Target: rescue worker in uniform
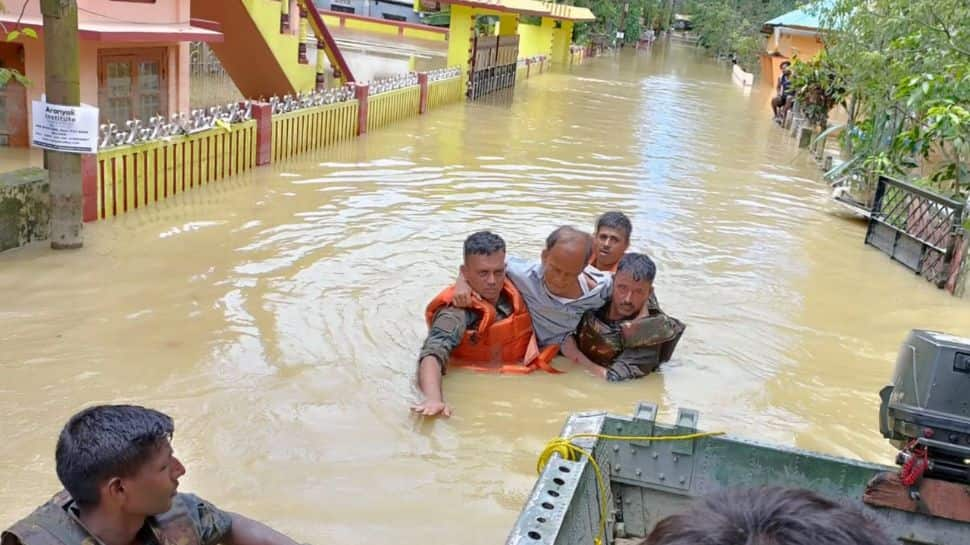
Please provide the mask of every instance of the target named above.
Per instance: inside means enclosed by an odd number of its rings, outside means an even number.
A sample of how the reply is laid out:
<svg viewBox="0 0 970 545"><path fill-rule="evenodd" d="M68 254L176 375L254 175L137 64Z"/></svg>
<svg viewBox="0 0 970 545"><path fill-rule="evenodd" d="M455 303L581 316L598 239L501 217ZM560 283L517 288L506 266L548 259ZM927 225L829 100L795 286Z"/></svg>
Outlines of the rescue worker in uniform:
<svg viewBox="0 0 970 545"><path fill-rule="evenodd" d="M603 214L597 219L593 236L594 240L594 249L589 263L588 272L593 274L600 273L615 273L617 265L629 247L632 230L632 223L626 215L618 211L610 211Z"/></svg>
<svg viewBox="0 0 970 545"><path fill-rule="evenodd" d="M563 354L596 375L609 381L619 381L643 377L655 370L660 364L669 360L685 328L681 322L657 309L650 309L641 315L651 297L657 266L644 254L628 253L620 260L613 281L613 291L609 302L600 309L586 312L578 325L575 335L567 338L563 345Z"/></svg>
<svg viewBox="0 0 970 545"><path fill-rule="evenodd" d="M573 332L586 311L599 308L608 300L612 287L612 275L606 275L593 280L583 273L593 253L592 236L570 226L563 226L554 230L547 238L540 260L534 261L513 257L509 257L506 263L506 273L525 301L532 318L532 324L538 343L544 354L557 355L563 341ZM474 287L460 273L454 291L453 305L465 308L472 303Z"/></svg>
<svg viewBox="0 0 970 545"><path fill-rule="evenodd" d="M177 492L178 480L186 470L174 455L170 442L174 427L172 419L163 413L142 407L125 405L104 405L87 408L72 417L60 433L55 454L57 475L65 489L25 518L0 534L1 545L216 545L297 545L295 541L263 524L234 513L223 511L197 496Z"/></svg>
<svg viewBox="0 0 970 545"><path fill-rule="evenodd" d="M584 269L584 274L595 281L599 281L604 275L611 275L615 273L619 262L629 248L632 234L632 224L630 220L624 213L617 211L608 211L601 215L595 223L593 255L590 260L590 264ZM651 312L660 311L659 303L654 289L647 303L645 311Z"/></svg>
<svg viewBox="0 0 970 545"><path fill-rule="evenodd" d="M553 370L547 365L553 355L539 351L528 309L518 290L506 276L506 248L503 238L488 231L472 233L465 241L463 249L464 257L461 274L477 294L464 309L453 305L455 287L446 288L433 299L426 310L429 333L422 347L419 358L418 383L425 400L411 407L414 412L424 416L451 415L451 407L445 403L441 385L448 363L477 369L524 374L539 368Z"/></svg>

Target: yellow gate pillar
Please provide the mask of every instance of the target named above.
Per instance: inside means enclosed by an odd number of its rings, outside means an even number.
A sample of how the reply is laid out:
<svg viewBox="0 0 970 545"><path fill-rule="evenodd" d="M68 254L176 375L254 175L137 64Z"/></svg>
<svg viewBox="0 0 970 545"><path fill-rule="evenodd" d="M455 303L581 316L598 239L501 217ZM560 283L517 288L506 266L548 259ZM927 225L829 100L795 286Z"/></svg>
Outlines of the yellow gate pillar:
<svg viewBox="0 0 970 545"><path fill-rule="evenodd" d="M516 35L518 32L518 14L513 14L511 15L501 15L499 18L499 31L498 35L503 36L507 36Z"/></svg>
<svg viewBox="0 0 970 545"><path fill-rule="evenodd" d="M469 7L453 4L450 9L448 60L448 66L458 66L461 70L463 86L468 82L468 75L471 43L474 21L473 9Z"/></svg>
<svg viewBox="0 0 970 545"><path fill-rule="evenodd" d="M540 26L541 46L540 54L551 58L552 53L555 28L555 20L547 17L542 17Z"/></svg>
<svg viewBox="0 0 970 545"><path fill-rule="evenodd" d="M561 21L561 28L556 29L554 38L552 59L555 64L569 64L570 60L570 47L574 23L571 21Z"/></svg>

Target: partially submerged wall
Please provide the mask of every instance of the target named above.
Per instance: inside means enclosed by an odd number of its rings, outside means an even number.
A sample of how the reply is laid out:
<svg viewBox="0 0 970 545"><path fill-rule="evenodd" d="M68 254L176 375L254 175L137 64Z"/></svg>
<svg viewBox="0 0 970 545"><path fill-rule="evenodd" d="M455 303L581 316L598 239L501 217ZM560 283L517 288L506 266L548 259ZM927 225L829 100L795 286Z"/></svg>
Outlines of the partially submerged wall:
<svg viewBox="0 0 970 545"><path fill-rule="evenodd" d="M43 168L31 167L0 174L0 251L18 247L35 241L46 240L49 236L50 223L49 208L50 193L47 173Z"/></svg>

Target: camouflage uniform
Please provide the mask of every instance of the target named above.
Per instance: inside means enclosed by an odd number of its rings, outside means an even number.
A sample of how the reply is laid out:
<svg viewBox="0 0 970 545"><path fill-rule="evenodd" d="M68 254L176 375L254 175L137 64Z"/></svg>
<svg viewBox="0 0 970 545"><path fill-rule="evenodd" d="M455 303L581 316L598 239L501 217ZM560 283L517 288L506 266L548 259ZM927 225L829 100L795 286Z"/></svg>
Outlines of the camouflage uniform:
<svg viewBox="0 0 970 545"><path fill-rule="evenodd" d="M608 317L610 306L609 302L599 310L586 312L577 329L576 338L578 347L591 361L607 368L607 380L613 382L643 377L652 372L662 363L669 360L685 328L684 324L662 312L653 293L647 303L648 317L611 321Z"/></svg>
<svg viewBox="0 0 970 545"><path fill-rule="evenodd" d="M481 318L480 314L474 310L448 306L436 312L427 337L420 351L419 362L427 356L433 356L438 360L443 375L446 371L446 365L453 350L459 345L466 330L476 328ZM512 315L513 311L512 302L503 291L496 305L496 322Z"/></svg>
<svg viewBox="0 0 970 545"><path fill-rule="evenodd" d="M172 508L166 513L146 518L145 524L139 533L142 545L215 545L223 541L230 531L232 522L229 514L218 509L208 502L191 494L177 494L173 499ZM66 492L60 492L49 501L0 535L1 545L104 545L97 537L90 534L80 521L76 504Z"/></svg>

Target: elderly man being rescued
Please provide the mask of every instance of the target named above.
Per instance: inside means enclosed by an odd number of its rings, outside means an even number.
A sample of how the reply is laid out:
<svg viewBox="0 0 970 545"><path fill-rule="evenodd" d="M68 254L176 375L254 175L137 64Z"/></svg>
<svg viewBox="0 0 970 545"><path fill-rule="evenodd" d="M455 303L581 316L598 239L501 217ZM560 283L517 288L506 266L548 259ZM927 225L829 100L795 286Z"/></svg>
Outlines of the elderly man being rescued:
<svg viewBox="0 0 970 545"><path fill-rule="evenodd" d="M619 262L613 281L613 291L610 299L602 308L586 312L573 335L567 338L562 346L563 355L581 365L595 375L612 382L644 377L658 368L660 364L669 360L685 328L684 324L662 312L659 308L647 308L647 312L640 316L651 297L657 267L647 255L628 252Z"/></svg>

